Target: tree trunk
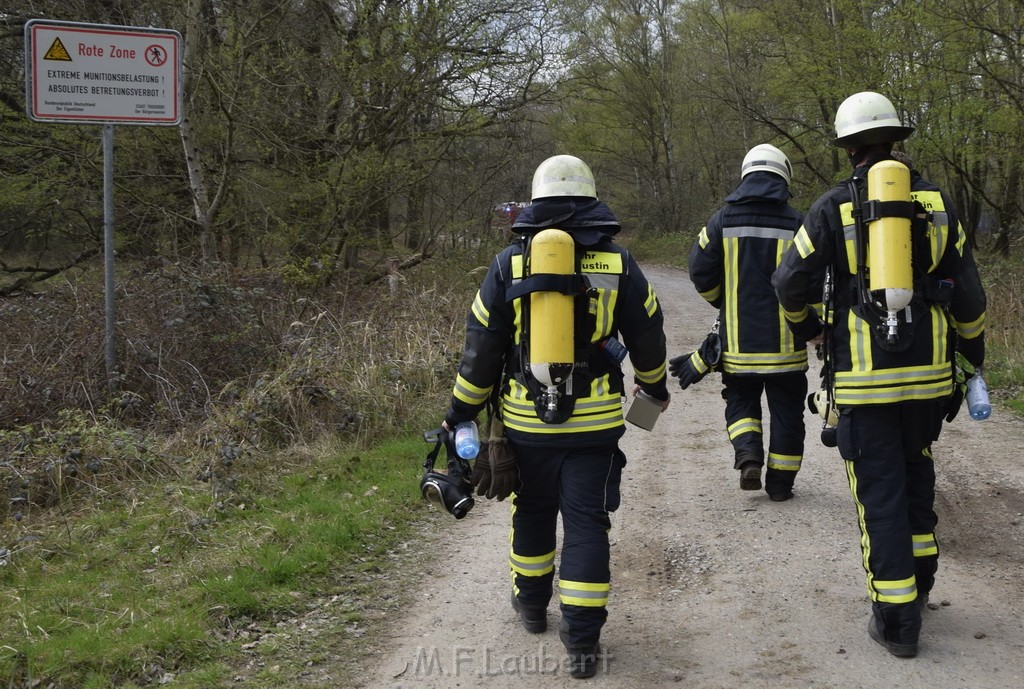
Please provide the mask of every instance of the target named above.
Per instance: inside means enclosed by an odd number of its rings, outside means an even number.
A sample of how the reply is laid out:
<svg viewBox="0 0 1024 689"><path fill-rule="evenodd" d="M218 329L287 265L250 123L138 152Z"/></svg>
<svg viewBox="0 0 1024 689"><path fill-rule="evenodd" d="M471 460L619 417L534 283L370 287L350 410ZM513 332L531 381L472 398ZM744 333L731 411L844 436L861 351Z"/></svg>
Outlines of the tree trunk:
<svg viewBox="0 0 1024 689"><path fill-rule="evenodd" d="M183 60L182 85L182 101L183 115L179 130L185 157L196 222L199 228L199 245L201 258L205 260L210 259L211 247L211 225L209 195L192 130L189 105L192 93L192 72L197 56L201 39L200 22L201 0L194 0L189 3L188 22Z"/></svg>
<svg viewBox="0 0 1024 689"><path fill-rule="evenodd" d="M1014 161L1009 164L1009 170L1004 191L998 213L998 233L995 239L994 250L1003 256L1010 256L1010 242L1011 228L1015 227L1020 218L1017 207L1017 200L1020 194L1021 178L1021 167L1018 162Z"/></svg>

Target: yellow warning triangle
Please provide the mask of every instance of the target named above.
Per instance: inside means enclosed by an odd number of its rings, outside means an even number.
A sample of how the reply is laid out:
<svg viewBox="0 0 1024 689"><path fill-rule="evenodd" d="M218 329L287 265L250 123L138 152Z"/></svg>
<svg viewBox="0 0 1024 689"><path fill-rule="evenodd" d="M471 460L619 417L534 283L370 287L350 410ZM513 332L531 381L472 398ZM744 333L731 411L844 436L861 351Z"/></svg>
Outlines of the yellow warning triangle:
<svg viewBox="0 0 1024 689"><path fill-rule="evenodd" d="M58 36L43 57L43 59L49 60L66 61L72 61L71 57Z"/></svg>

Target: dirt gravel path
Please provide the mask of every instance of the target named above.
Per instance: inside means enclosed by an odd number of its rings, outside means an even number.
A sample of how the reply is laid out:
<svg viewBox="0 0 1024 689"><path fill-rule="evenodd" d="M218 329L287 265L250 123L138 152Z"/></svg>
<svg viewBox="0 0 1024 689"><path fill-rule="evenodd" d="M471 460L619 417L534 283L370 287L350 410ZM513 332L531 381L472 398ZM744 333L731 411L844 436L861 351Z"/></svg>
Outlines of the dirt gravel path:
<svg viewBox="0 0 1024 689"><path fill-rule="evenodd" d="M869 609L853 505L837 451L819 444L820 419L808 413L805 458L791 502L771 503L763 492L740 492L725 431L720 379L717 373L686 391L673 390L673 404L650 434L631 426L621 444L629 460L623 477L622 506L612 519L612 592L603 640L609 657L589 684L598 687L680 686L706 688L768 687L953 688L1020 689L1024 682L1024 423L997 409L990 420L975 423L963 411L934 447L938 476L940 569L931 600L938 608L926 610L919 657L895 659L866 636ZM558 634L557 597L549 609L549 631L533 636L521 628L509 606L508 546L509 502L481 501L464 521L446 521L412 604L390 621L386 644L352 685L362 687L579 687L569 676ZM670 356L695 348L713 319L713 310L696 295L685 273L672 268L646 267L666 314Z"/></svg>

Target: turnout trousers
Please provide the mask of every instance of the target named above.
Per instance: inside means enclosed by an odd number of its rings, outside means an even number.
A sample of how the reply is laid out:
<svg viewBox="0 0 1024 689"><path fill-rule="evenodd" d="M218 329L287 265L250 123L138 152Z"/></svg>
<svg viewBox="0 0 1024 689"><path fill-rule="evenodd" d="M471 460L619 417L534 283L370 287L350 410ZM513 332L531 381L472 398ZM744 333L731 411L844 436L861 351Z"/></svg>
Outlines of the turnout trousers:
<svg viewBox="0 0 1024 689"><path fill-rule="evenodd" d="M942 401L926 401L842 408L837 433L838 448L844 460L861 531L862 563L867 575L867 586L875 615L882 620L888 639L902 643L916 643L920 632L921 614L918 598L928 594L934 583L939 553L934 531L938 519L933 509L935 474L930 444L939 436L942 420Z"/></svg>
<svg viewBox="0 0 1024 689"><path fill-rule="evenodd" d="M580 647L597 642L607 615L606 607L610 588L609 514L619 507L621 472L627 460L615 443L596 447L558 447L526 445L513 443L520 474L520 485L512 500L512 516L510 564L514 593L522 605L545 608L552 597L555 571L557 517L562 514L563 542L558 574L558 590L562 620L560 632L566 647Z"/></svg>
<svg viewBox="0 0 1024 689"><path fill-rule="evenodd" d="M805 439L804 404L808 388L807 378L804 372L755 375L722 374L723 385L722 396L726 403L725 414L728 434L735 453L734 468L739 469L742 464L752 460L763 466L765 461L762 422L762 393L766 397L770 418L770 427L766 481L768 487L792 487L797 472L801 465Z"/></svg>

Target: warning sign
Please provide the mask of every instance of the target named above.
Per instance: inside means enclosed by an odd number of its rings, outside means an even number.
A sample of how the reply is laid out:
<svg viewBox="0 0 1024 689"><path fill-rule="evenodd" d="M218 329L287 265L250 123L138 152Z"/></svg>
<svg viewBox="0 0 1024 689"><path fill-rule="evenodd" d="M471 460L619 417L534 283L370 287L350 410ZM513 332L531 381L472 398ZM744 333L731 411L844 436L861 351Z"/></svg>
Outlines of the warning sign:
<svg viewBox="0 0 1024 689"><path fill-rule="evenodd" d="M43 57L44 60L69 61L73 61L70 55L64 46L59 37L54 39L52 44Z"/></svg>
<svg viewBox="0 0 1024 689"><path fill-rule="evenodd" d="M181 34L172 30L35 20L30 20L25 27L26 73L26 109L31 119L42 122L108 123L151 125L177 125L181 119Z"/></svg>

